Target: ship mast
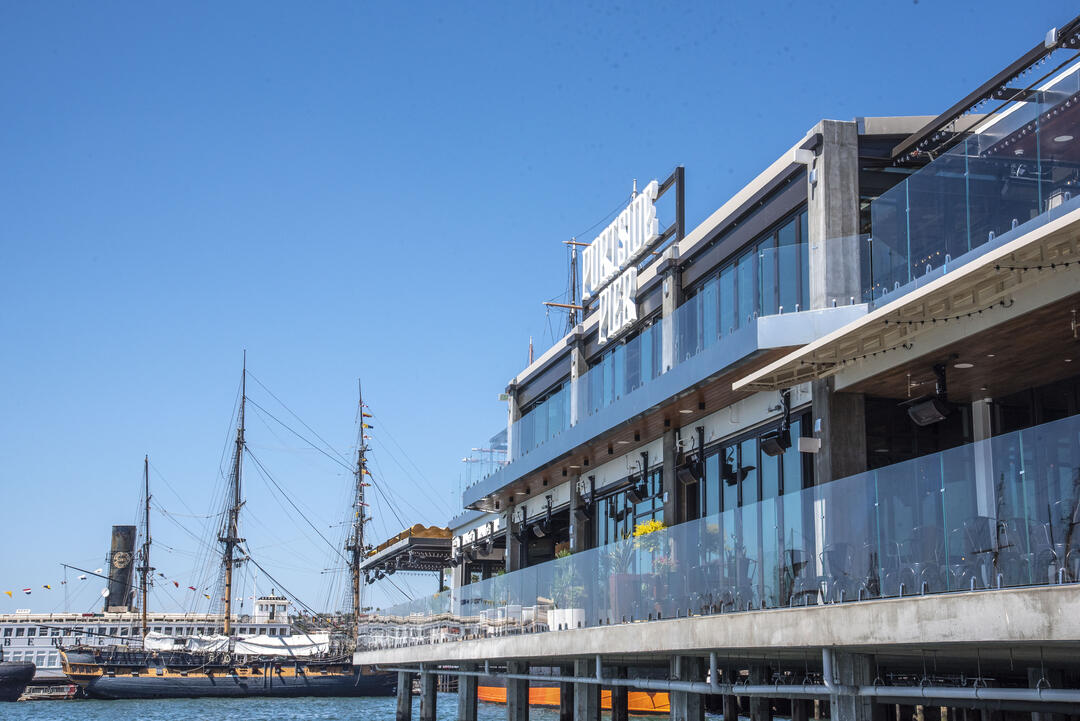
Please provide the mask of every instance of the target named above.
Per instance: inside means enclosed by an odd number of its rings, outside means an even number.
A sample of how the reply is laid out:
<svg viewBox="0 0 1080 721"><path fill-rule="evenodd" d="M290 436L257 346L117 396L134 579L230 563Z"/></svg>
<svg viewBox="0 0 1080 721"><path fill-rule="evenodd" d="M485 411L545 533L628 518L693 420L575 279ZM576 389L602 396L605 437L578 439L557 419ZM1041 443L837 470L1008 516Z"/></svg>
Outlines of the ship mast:
<svg viewBox="0 0 1080 721"><path fill-rule="evenodd" d="M141 564L138 570L140 575L140 591L142 636L146 636L148 632L148 578L154 569L149 566L151 541L150 528L150 497L148 463L148 454L144 458L144 540L141 552Z"/></svg>
<svg viewBox="0 0 1080 721"><path fill-rule="evenodd" d="M350 565L352 588L352 604L355 621L359 619L362 607L360 596L361 586L360 567L365 549L364 538L365 513L364 490L366 485L364 476L368 474L366 467L366 437L364 432L366 425L363 421L365 417L361 387L359 398L359 409L361 422L358 447L357 466L354 472L355 478L354 513L352 534L345 549L350 552Z"/></svg>
<svg viewBox="0 0 1080 721"><path fill-rule="evenodd" d="M234 554L237 544L244 542L238 535L239 510L242 504L241 493L241 483L242 461L245 445L244 435L245 429L246 375L246 352L245 350L242 380L235 453L230 483L231 487L231 504L229 508L224 535L218 539L224 546L223 556L224 572L224 635L230 635L231 627L232 576L235 563Z"/></svg>

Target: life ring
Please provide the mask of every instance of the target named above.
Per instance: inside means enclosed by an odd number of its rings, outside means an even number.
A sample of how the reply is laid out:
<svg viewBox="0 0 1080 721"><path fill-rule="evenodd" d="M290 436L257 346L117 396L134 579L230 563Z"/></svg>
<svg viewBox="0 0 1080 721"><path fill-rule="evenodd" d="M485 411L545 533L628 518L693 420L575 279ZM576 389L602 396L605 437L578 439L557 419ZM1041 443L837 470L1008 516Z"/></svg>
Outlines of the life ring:
<svg viewBox="0 0 1080 721"><path fill-rule="evenodd" d="M221 663L226 665L230 663L231 661L231 657L229 653L223 653L221 657Z"/></svg>

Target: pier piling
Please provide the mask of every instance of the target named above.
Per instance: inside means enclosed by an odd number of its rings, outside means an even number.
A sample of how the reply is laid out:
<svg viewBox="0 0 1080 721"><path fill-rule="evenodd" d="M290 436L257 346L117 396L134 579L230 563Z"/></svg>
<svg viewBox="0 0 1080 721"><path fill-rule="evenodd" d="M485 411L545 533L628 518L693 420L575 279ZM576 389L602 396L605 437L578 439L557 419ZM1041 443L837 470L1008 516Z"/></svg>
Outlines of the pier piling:
<svg viewBox="0 0 1080 721"><path fill-rule="evenodd" d="M478 678L473 675L460 675L458 679L458 721L477 721L478 701ZM469 662L463 662L460 667L463 671L473 672L477 670L477 664Z"/></svg>
<svg viewBox="0 0 1080 721"><path fill-rule="evenodd" d="M421 693L420 704L420 721L436 721L437 715L437 674L426 670L420 674L420 689Z"/></svg>
<svg viewBox="0 0 1080 721"><path fill-rule="evenodd" d="M593 683L574 683L574 721L600 721L600 686ZM596 662L588 659L579 659L574 662L575 676L580 677L594 676L596 672Z"/></svg>
<svg viewBox="0 0 1080 721"><path fill-rule="evenodd" d="M529 681L525 679L507 678L506 683L507 705L507 721L528 721L529 711ZM528 674L528 664L523 661L510 661L507 665L507 674Z"/></svg>
<svg viewBox="0 0 1080 721"><path fill-rule="evenodd" d="M411 721L412 717L412 691L414 674L403 671L398 671L397 690L396 721Z"/></svg>

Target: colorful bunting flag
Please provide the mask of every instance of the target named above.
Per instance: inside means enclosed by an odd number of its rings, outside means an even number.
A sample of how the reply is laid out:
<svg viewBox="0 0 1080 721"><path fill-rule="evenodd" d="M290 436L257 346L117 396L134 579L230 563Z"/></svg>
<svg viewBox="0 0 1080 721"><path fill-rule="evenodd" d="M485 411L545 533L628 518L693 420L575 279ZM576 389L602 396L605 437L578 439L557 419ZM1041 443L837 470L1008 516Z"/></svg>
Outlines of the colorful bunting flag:
<svg viewBox="0 0 1080 721"><path fill-rule="evenodd" d="M85 574L81 574L78 576L78 580L84 581L87 580L87 575Z"/></svg>
<svg viewBox="0 0 1080 721"><path fill-rule="evenodd" d="M46 584L42 586L44 587L43 588L47 590L51 590L51 585L47 584Z"/></svg>
<svg viewBox="0 0 1080 721"><path fill-rule="evenodd" d="M188 586L187 588L190 590L194 591L198 590L193 586Z"/></svg>
<svg viewBox="0 0 1080 721"><path fill-rule="evenodd" d="M373 417L372 414L366 412L362 412L362 417L368 418L372 418Z"/></svg>
<svg viewBox="0 0 1080 721"><path fill-rule="evenodd" d="M30 588L25 588L21 590L23 591L23 593L27 595L30 595L32 592Z"/></svg>
<svg viewBox="0 0 1080 721"><path fill-rule="evenodd" d="M211 597L207 594L203 594L206 599L209 600L210 600Z"/></svg>
<svg viewBox="0 0 1080 721"><path fill-rule="evenodd" d="M12 598L13 596L13 592L9 590L8 590L4 592L9 598Z"/></svg>

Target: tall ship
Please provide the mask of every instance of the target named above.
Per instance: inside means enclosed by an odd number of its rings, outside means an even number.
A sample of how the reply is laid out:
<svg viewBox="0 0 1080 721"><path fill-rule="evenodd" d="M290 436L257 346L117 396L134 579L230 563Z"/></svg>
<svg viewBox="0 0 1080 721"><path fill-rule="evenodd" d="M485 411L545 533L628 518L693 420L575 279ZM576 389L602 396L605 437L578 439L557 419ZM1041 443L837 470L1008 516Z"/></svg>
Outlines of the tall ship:
<svg viewBox="0 0 1080 721"><path fill-rule="evenodd" d="M138 554L139 593L141 600L141 646L126 644L59 646L64 673L92 698L107 699L273 696L326 696L341 697L386 696L396 693L395 675L352 664L356 627L355 622L346 627L326 618L327 632L292 633L288 635L240 635L233 618L234 572L245 560L256 564L239 533L240 512L243 505L242 474L245 451L246 362L241 381L237 426L228 489L228 504L217 539L222 549L223 599L222 626L202 635L172 636L150 630L147 606L148 590L154 570L151 566L149 459L144 459L144 535ZM359 564L364 552L364 495L366 464L364 438L360 433L355 478L355 511L348 545L354 613L361 612ZM272 597L269 604L270 612L286 610L285 597Z"/></svg>

